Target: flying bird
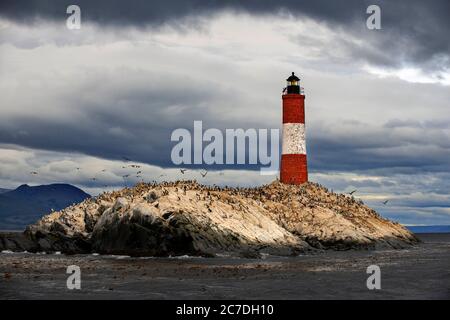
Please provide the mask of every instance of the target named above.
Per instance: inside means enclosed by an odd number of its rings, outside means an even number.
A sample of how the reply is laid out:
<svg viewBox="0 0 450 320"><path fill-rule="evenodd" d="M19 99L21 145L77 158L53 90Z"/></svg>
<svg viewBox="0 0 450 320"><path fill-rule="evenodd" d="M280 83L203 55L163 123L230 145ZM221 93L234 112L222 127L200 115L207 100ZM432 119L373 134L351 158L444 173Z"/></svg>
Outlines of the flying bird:
<svg viewBox="0 0 450 320"><path fill-rule="evenodd" d="M349 195L353 195L357 190L352 190L354 191L349 192Z"/></svg>
<svg viewBox="0 0 450 320"><path fill-rule="evenodd" d="M31 171L30 174L35 175L37 175L39 173L35 171Z"/></svg>
<svg viewBox="0 0 450 320"><path fill-rule="evenodd" d="M200 174L201 174L203 178L207 175L208 171L206 169L204 172L200 172Z"/></svg>
<svg viewBox="0 0 450 320"><path fill-rule="evenodd" d="M387 204L389 200L386 200L382 202L384 205L388 205Z"/></svg>
<svg viewBox="0 0 450 320"><path fill-rule="evenodd" d="M183 174L188 170L186 169L180 169L180 172Z"/></svg>

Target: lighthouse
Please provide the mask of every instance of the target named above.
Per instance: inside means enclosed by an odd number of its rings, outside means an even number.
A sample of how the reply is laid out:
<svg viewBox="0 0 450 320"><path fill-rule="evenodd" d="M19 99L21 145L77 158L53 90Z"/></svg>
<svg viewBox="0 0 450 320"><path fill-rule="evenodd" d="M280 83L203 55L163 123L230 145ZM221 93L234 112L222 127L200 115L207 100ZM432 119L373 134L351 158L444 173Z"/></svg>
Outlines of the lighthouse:
<svg viewBox="0 0 450 320"><path fill-rule="evenodd" d="M280 173L280 179L282 183L291 184L301 184L308 181L307 159L306 152L305 121L305 111L304 106L305 96L302 91L300 85L300 80L292 71L292 75L287 80L287 87L284 89L282 97L282 121L283 125L282 130L282 151Z"/></svg>

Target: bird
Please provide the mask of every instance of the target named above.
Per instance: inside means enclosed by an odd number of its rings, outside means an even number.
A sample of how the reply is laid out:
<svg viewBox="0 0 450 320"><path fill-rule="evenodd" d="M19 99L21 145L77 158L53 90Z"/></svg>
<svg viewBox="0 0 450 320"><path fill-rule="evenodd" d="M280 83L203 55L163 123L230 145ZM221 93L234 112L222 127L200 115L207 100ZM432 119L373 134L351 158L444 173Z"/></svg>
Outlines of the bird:
<svg viewBox="0 0 450 320"><path fill-rule="evenodd" d="M200 172L200 174L201 174L203 178L207 175L208 171L206 169L204 172Z"/></svg>
<svg viewBox="0 0 450 320"><path fill-rule="evenodd" d="M81 170L81 168L77 167L76 170Z"/></svg>
<svg viewBox="0 0 450 320"><path fill-rule="evenodd" d="M142 173L142 171L138 171L136 174L138 175Z"/></svg>
<svg viewBox="0 0 450 320"><path fill-rule="evenodd" d="M349 195L353 195L357 190L352 190L354 191L349 192Z"/></svg>
<svg viewBox="0 0 450 320"><path fill-rule="evenodd" d="M188 170L186 169L180 169L180 172L183 174Z"/></svg>
<svg viewBox="0 0 450 320"><path fill-rule="evenodd" d="M124 178L128 178L130 175L131 174L127 174L122 176Z"/></svg>
<svg viewBox="0 0 450 320"><path fill-rule="evenodd" d="M382 202L385 206L387 204L389 200L386 200Z"/></svg>
<svg viewBox="0 0 450 320"><path fill-rule="evenodd" d="M96 178L94 177L92 178L91 179L91 180L96 181Z"/></svg>
<svg viewBox="0 0 450 320"><path fill-rule="evenodd" d="M106 169L102 169L104 170L101 170L101 172L106 172Z"/></svg>
<svg viewBox="0 0 450 320"><path fill-rule="evenodd" d="M35 175L37 175L39 173L35 171L31 171L30 174Z"/></svg>

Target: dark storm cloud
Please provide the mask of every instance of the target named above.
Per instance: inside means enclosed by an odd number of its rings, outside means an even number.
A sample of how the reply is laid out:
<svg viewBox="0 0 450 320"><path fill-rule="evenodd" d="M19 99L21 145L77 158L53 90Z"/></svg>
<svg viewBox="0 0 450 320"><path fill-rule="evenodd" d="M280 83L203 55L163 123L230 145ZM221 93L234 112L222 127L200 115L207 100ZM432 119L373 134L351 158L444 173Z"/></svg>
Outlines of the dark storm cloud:
<svg viewBox="0 0 450 320"><path fill-rule="evenodd" d="M170 137L172 130L182 127L191 128L194 120L212 118L211 111L207 109L213 97L211 92L203 84L192 79L180 84L178 79L166 74L164 80L160 80L158 85L147 85L145 81L151 81L152 76L142 80L142 72L128 70L126 83L122 82L123 71L109 73L98 72L94 77L83 84L82 88L95 88L94 97L86 98L91 93L78 87L73 91L84 92L76 96L72 93L60 97L65 110L76 109L84 110L78 116L72 117L68 115L63 118L40 117L35 114L0 119L0 141L33 148L57 151L75 152L80 151L86 154L104 158L123 160L123 156L134 160L165 166L171 165L170 156ZM105 81L105 77L111 77L100 89L95 84ZM220 88L216 89L214 97L221 96ZM177 83L177 90L172 90L170 83Z"/></svg>
<svg viewBox="0 0 450 320"><path fill-rule="evenodd" d="M2 142L40 149L71 152L79 152L104 158L122 160L124 156L136 161L167 167L174 167L170 157L172 148L176 143L170 141L171 132L177 128L185 128L192 132L194 120L203 119L204 131L210 127L221 128L245 128L253 127L244 118L240 121L226 120L214 120L216 113L201 108L185 113L180 117L171 117L161 111L160 105L164 103L153 97L144 100L153 102L129 104L127 108L108 111L101 111L88 108L84 117L80 119L69 119L62 122L56 119L42 119L38 121L32 117L22 117L8 120L8 123L2 123L0 130L0 138ZM311 128L308 135L308 154L311 172L331 172L336 171L361 173L365 171L372 171L384 176L399 173L414 175L423 172L446 172L450 167L450 146L440 146L441 140L436 140L423 129L417 129L418 139L405 138L400 132L393 132L388 134L376 133L370 130L355 130L349 133L336 131L327 135L318 128ZM366 181L362 180L353 185L356 187L365 185L385 187L390 185L388 181ZM258 170L260 166L239 165L211 166L212 169L228 168L253 169ZM185 103L185 97L179 96L179 103ZM449 191L444 188L441 192Z"/></svg>
<svg viewBox="0 0 450 320"><path fill-rule="evenodd" d="M366 7L361 1L352 0L347 2L346 6L333 1L303 1L299 0L283 1L268 1L254 0L240 1L236 0L230 1L179 0L169 1L156 1L136 0L132 1L114 0L105 0L91 1L87 0L71 1L51 1L27 0L11 1L5 0L0 6L2 14L10 18L25 21L31 18L38 17L60 20L65 19L65 8L71 4L78 4L82 9L82 13L86 19L100 23L113 24L131 24L135 25L158 24L175 20L188 16L193 16L211 13L221 10L228 9L243 10L250 13L263 14L277 13L278 11L293 12L298 12L322 18L328 21L345 23L352 19L355 14L355 10L364 11Z"/></svg>
<svg viewBox="0 0 450 320"><path fill-rule="evenodd" d="M381 169L380 173L387 175L393 172L415 174L422 171L446 172L450 167L450 150L449 135L444 130L436 129L432 130L421 128L415 128L409 136L400 131L374 130L367 128L355 129L350 132L342 131L332 133L317 129L309 132L308 139L308 154L312 170L322 172L327 170L344 171L353 171ZM440 135L442 139L435 138Z"/></svg>
<svg viewBox="0 0 450 320"><path fill-rule="evenodd" d="M190 0L158 1L113 1L109 0L93 1L83 0L75 1L27 1L7 0L0 3L0 15L15 20L27 23L37 17L62 21L66 18L65 9L69 4L78 4L82 9L82 16L85 21L114 26L126 25L145 26L157 26L165 23L176 25L188 18L203 16L215 13L222 10L232 10L262 15L277 14L289 14L300 19L304 16L311 17L343 32L341 45L347 48L350 60L363 60L375 65L390 67L398 67L412 64L431 71L441 71L450 67L450 38L448 34L450 27L450 2L446 0L422 1L417 0L411 1L402 0L394 1L372 0L361 1L351 0L343 2L335 1L307 1L295 0L273 1L250 0L244 1L212 1ZM378 4L382 10L382 30L376 31L368 30L365 25L367 5ZM347 41L346 34L355 34L362 42L356 43Z"/></svg>

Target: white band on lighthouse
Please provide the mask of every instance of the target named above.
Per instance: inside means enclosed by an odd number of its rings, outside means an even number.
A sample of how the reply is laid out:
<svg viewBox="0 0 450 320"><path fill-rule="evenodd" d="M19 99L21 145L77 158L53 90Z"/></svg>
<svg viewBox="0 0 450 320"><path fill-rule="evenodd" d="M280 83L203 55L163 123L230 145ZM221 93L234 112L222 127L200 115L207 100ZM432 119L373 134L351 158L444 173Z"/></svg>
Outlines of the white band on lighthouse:
<svg viewBox="0 0 450 320"><path fill-rule="evenodd" d="M306 154L305 124L303 123L283 123L282 142L282 154Z"/></svg>

